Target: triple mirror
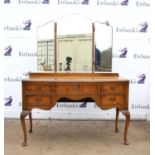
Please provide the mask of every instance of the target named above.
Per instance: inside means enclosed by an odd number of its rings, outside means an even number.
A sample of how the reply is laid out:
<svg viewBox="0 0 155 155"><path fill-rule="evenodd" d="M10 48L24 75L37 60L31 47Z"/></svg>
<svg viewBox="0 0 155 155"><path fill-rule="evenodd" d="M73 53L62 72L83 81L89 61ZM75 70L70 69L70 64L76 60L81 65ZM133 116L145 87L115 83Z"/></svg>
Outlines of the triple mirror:
<svg viewBox="0 0 155 155"><path fill-rule="evenodd" d="M90 18L77 14L70 14L58 19L55 21L51 21L42 25L38 27L37 38L37 54L38 52L37 63L38 71L64 72L110 72L112 69L112 31L112 27L105 23L98 21L93 22Z"/></svg>

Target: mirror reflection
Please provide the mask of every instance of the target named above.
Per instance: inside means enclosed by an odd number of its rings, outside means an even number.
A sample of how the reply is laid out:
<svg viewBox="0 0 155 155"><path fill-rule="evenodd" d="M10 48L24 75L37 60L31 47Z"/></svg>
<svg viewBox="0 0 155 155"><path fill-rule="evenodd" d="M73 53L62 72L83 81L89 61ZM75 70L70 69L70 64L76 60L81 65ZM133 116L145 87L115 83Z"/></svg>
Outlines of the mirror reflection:
<svg viewBox="0 0 155 155"><path fill-rule="evenodd" d="M95 22L95 71L108 72L112 70L112 27L107 23Z"/></svg>
<svg viewBox="0 0 155 155"><path fill-rule="evenodd" d="M49 22L42 25L38 26L37 39L37 54L38 52L37 63L38 71L66 72L108 72L112 71L112 47L113 33L113 29L108 22L104 22L96 21L93 23L92 19L78 14L73 13L62 17L56 20L58 22L53 21L49 21Z"/></svg>
<svg viewBox="0 0 155 155"><path fill-rule="evenodd" d="M58 68L57 69L59 73L59 71L76 72L91 72L92 70L92 23L90 19L81 16L77 14L71 14L62 18L57 21L57 64Z"/></svg>
<svg viewBox="0 0 155 155"><path fill-rule="evenodd" d="M43 25L38 26L37 39L37 63L38 71L54 71L54 58L55 60L54 55L54 22L52 21L48 23L46 23Z"/></svg>

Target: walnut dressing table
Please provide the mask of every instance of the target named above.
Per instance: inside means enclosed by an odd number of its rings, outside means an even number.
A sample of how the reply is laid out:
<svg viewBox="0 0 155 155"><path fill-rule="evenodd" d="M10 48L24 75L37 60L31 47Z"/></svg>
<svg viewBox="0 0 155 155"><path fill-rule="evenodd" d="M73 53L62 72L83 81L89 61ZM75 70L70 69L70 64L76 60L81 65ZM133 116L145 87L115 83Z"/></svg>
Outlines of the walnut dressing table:
<svg viewBox="0 0 155 155"><path fill-rule="evenodd" d="M28 79L22 80L22 111L20 117L24 135L24 139L23 146L27 146L27 137L25 119L26 116L29 116L30 124L30 128L29 132L32 133L32 116L31 112L33 108L39 108L45 110L49 110L56 105L57 102L62 101L91 101L95 102L97 106L104 110L113 108L117 108L116 109L115 132L118 132L118 121L119 111L122 112L126 119L125 121L124 136L124 144L127 145L128 143L127 139L127 135L130 118L130 113L128 110L128 104L129 84L129 80L119 77L119 74L115 73L57 73L48 73L30 73Z"/></svg>

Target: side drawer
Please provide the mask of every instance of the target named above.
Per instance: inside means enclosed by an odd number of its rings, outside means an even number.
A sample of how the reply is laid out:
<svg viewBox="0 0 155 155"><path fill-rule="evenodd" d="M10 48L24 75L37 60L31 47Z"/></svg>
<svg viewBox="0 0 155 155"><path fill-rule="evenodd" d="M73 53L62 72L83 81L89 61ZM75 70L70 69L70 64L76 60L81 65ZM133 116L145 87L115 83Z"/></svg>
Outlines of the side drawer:
<svg viewBox="0 0 155 155"><path fill-rule="evenodd" d="M101 83L100 90L102 92L127 92L128 90L128 84L126 83L103 83L102 85Z"/></svg>
<svg viewBox="0 0 155 155"><path fill-rule="evenodd" d="M25 98L25 105L30 106L48 106L52 105L53 101L53 97L52 96L44 95L38 95L40 96L36 95L26 95Z"/></svg>
<svg viewBox="0 0 155 155"><path fill-rule="evenodd" d="M54 90L54 86L51 84L46 83L34 82L30 82L28 83L23 83L24 87L23 86L24 90L24 91L29 92L53 92Z"/></svg>
<svg viewBox="0 0 155 155"><path fill-rule="evenodd" d="M127 105L127 95L125 94L104 94L100 96L100 100L101 106L105 107L104 106L108 107L106 106L111 107L116 107L118 106L123 107L121 106L125 107L124 106L126 107Z"/></svg>

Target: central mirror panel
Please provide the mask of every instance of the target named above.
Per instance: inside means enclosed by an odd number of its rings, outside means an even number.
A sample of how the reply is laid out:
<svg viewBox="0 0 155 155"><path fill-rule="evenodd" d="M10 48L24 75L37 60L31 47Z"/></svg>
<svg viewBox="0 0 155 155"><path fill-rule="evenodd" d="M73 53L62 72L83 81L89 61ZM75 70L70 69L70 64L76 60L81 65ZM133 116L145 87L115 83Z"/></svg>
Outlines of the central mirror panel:
<svg viewBox="0 0 155 155"><path fill-rule="evenodd" d="M57 21L57 38L56 36L57 44L57 72L92 72L92 54L93 48L92 43L93 45L92 32L92 21L88 18L81 16L78 14L70 14L66 16L61 18Z"/></svg>

